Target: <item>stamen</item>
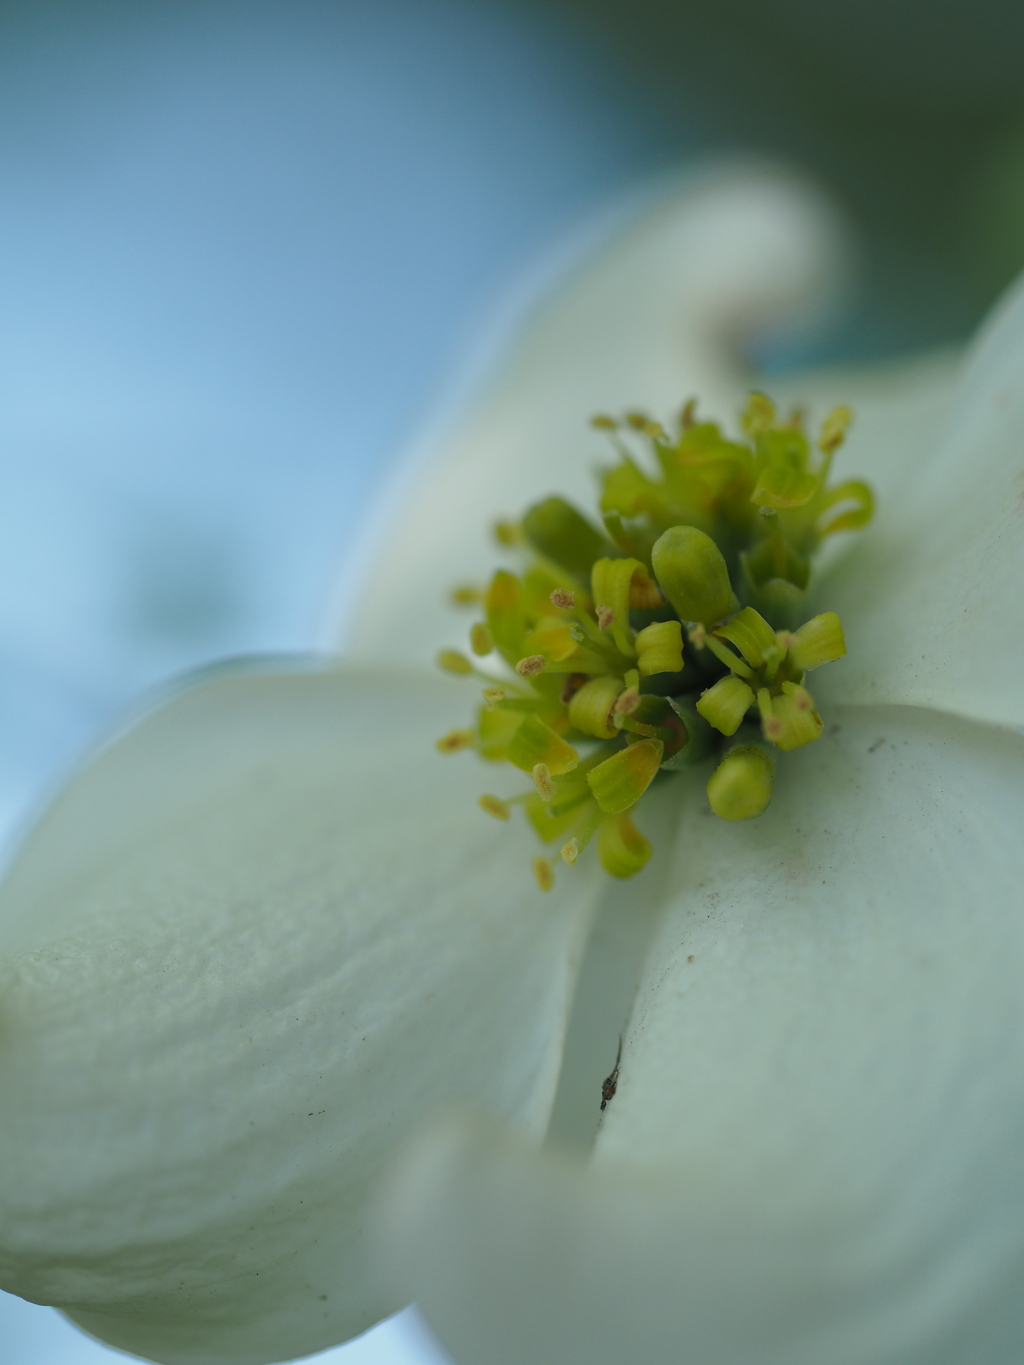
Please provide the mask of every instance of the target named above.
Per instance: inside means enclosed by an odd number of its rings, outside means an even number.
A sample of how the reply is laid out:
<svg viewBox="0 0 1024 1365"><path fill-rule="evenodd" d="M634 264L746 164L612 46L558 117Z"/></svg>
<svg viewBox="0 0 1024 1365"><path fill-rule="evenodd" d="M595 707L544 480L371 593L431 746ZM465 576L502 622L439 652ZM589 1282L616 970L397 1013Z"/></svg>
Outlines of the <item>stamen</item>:
<svg viewBox="0 0 1024 1365"><path fill-rule="evenodd" d="M523 529L520 524L508 521L499 521L493 524L493 534L498 543L504 547L511 548L522 544L524 538Z"/></svg>
<svg viewBox="0 0 1024 1365"><path fill-rule="evenodd" d="M627 716L633 714L637 709L640 703L640 695L637 686L631 686L622 691L616 700L613 709L614 716Z"/></svg>
<svg viewBox="0 0 1024 1365"><path fill-rule="evenodd" d="M756 699L761 716L764 736L778 745L784 728L782 718L774 713L773 706L773 701L767 688L762 687L758 690Z"/></svg>
<svg viewBox="0 0 1024 1365"><path fill-rule="evenodd" d="M540 762L534 765L532 776L535 790L542 801L549 803L553 800L555 793L554 785L550 771L546 764Z"/></svg>
<svg viewBox="0 0 1024 1365"><path fill-rule="evenodd" d="M789 751L818 739L824 729L820 715L814 710L813 700L807 690L791 682L785 682L782 694L773 701L774 717L779 727L778 732L768 736L782 751Z"/></svg>
<svg viewBox="0 0 1024 1365"><path fill-rule="evenodd" d="M751 678L753 671L749 665L736 653L720 641L715 634L705 634L704 641L704 647L708 650L733 673L743 678Z"/></svg>
<svg viewBox="0 0 1024 1365"><path fill-rule="evenodd" d="M450 754L472 746L475 738L474 730L453 730L436 741L436 747L441 753Z"/></svg>
<svg viewBox="0 0 1024 1365"><path fill-rule="evenodd" d="M527 678L535 676L543 671L547 662L543 655L532 655L520 659L515 666L515 671L522 677Z"/></svg>
<svg viewBox="0 0 1024 1365"><path fill-rule="evenodd" d="M437 656L437 664L441 669L454 675L465 676L473 673L473 665L464 655L454 650L441 650Z"/></svg>
<svg viewBox="0 0 1024 1365"><path fill-rule="evenodd" d="M549 859L543 856L534 858L532 865L533 870L538 886L542 891L547 892L551 890L556 882L553 868Z"/></svg>
<svg viewBox="0 0 1024 1365"><path fill-rule="evenodd" d="M633 635L629 625L630 598L634 583L639 579L642 584L650 586L646 569L640 561L632 558L605 558L597 559L591 570L591 584L593 600L597 606L598 622L602 630L610 630L617 648L627 658L633 658Z"/></svg>
<svg viewBox="0 0 1024 1365"><path fill-rule="evenodd" d="M566 863L573 865L599 829L604 818L598 806L591 802L578 820L573 836L564 844L560 851L561 856Z"/></svg>
<svg viewBox="0 0 1024 1365"><path fill-rule="evenodd" d="M481 809L496 819L507 821L510 819L511 811L508 803L493 795L485 794L479 797L478 803Z"/></svg>
<svg viewBox="0 0 1024 1365"><path fill-rule="evenodd" d="M477 586L465 584L455 586L450 593L450 599L454 605L461 606L475 605L483 601L483 593Z"/></svg>

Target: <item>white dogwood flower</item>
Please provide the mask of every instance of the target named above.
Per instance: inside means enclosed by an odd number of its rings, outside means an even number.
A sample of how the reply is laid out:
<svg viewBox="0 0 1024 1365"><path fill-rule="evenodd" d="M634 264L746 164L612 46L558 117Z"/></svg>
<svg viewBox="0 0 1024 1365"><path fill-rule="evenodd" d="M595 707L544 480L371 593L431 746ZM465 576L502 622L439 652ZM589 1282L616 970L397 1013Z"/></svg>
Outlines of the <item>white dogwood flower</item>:
<svg viewBox="0 0 1024 1365"><path fill-rule="evenodd" d="M60 1308L113 1345L177 1365L255 1365L313 1351L358 1332L414 1294L460 1362L695 1360L702 1364L1018 1360L1024 1329L1015 1289L1024 1248L1024 1104L1020 815L1024 803L1020 619L1024 296L1010 301L982 338L955 403L942 363L875 379L817 377L790 387L817 405L845 399L859 410L848 463L878 488L881 512L859 547L826 570L828 605L841 612L851 653L818 688L832 722L821 740L792 755L769 811L739 826L706 818L702 785L682 775L649 794L662 828L650 867L626 886L580 865L546 897L522 873L529 837L478 812L479 771L436 753L432 739L461 719L465 698L428 663L450 632L443 590L484 567L486 519L554 490L584 494L589 413L630 403L665 412L696 391L711 410L734 411L747 387L735 341L812 297L837 268L830 223L813 196L766 173L732 171L684 186L603 247L540 313L387 525L350 608L346 662L239 666L210 674L115 739L68 784L17 855L0 901L0 1284ZM372 1190L410 1139L414 1145L386 1186L384 1275L375 1268ZM612 1069L621 1031L618 1090L601 1116L601 1078ZM431 1120L468 1105L484 1118Z"/></svg>

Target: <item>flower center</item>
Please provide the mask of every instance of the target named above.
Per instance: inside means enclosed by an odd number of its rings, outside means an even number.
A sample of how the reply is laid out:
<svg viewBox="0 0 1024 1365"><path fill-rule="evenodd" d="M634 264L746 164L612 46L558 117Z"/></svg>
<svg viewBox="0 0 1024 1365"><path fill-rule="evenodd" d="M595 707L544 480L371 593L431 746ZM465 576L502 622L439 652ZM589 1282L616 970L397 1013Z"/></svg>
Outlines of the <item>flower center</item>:
<svg viewBox="0 0 1024 1365"><path fill-rule="evenodd" d="M461 587L452 596L459 605L482 605L484 618L470 629L471 658L451 649L437 656L442 669L485 682L475 725L438 740L442 753L472 747L486 760L510 763L531 776L533 787L508 801L486 794L481 809L502 820L520 803L541 841L560 846L561 860L573 865L593 839L605 870L628 878L646 865L652 848L633 823L632 811L656 777L718 758L706 786L711 809L722 818L741 821L762 814L772 798L776 753L817 740L824 727L804 682L809 672L846 654L841 622L833 611L804 619L814 554L829 535L866 526L874 510L871 489L858 479L829 486L833 458L852 416L840 406L825 419L814 450L798 411L782 420L769 398L753 392L741 417L743 439L729 440L715 422L697 422L693 401L686 404L674 433L641 413L592 419L611 438L617 461L601 473L600 528L559 496L534 504L518 524L497 524L496 540L523 560L519 573L499 568L486 588ZM543 890L554 884L551 859L537 857L533 869Z"/></svg>

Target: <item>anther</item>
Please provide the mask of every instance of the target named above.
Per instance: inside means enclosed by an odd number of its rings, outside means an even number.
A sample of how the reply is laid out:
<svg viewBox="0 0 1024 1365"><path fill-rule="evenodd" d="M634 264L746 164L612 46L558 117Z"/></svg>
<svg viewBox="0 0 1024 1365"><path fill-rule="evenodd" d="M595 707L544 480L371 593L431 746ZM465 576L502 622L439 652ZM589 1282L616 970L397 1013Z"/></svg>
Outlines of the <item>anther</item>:
<svg viewBox="0 0 1024 1365"><path fill-rule="evenodd" d="M569 590L561 588L555 588L550 595L550 599L553 605L558 608L564 610L570 610L576 605L575 593Z"/></svg>
<svg viewBox="0 0 1024 1365"><path fill-rule="evenodd" d="M487 625L482 622L476 622L470 629L470 642L473 652L478 656L485 656L491 653L494 647L493 637Z"/></svg>
<svg viewBox="0 0 1024 1365"><path fill-rule="evenodd" d="M495 818L506 821L510 819L510 808L508 803L493 795L485 794L479 797L478 804L483 811Z"/></svg>
<svg viewBox="0 0 1024 1365"><path fill-rule="evenodd" d="M762 687L758 689L756 698L762 721L762 726L765 737L777 744L782 737L784 728L783 720L774 713L773 701L767 688Z"/></svg>
<svg viewBox="0 0 1024 1365"><path fill-rule="evenodd" d="M493 535L500 545L509 548L522 544L524 537L521 525L517 523L506 521L499 521L493 524Z"/></svg>
<svg viewBox="0 0 1024 1365"><path fill-rule="evenodd" d="M483 595L480 589L472 585L458 585L451 590L450 598L454 605L464 606L475 605L482 601Z"/></svg>
<svg viewBox="0 0 1024 1365"><path fill-rule="evenodd" d="M446 754L457 752L473 745L475 736L473 730L465 730L453 730L436 741L436 746L439 751Z"/></svg>
<svg viewBox="0 0 1024 1365"><path fill-rule="evenodd" d="M535 790L542 801L548 803L553 800L555 793L554 785L550 771L546 764L539 762L533 766L532 775Z"/></svg>
<svg viewBox="0 0 1024 1365"><path fill-rule="evenodd" d="M638 709L640 702L640 693L636 687L629 687L622 691L616 700L613 709L613 715L626 716L632 715Z"/></svg>
<svg viewBox="0 0 1024 1365"><path fill-rule="evenodd" d="M821 718L814 709L813 700L807 690L788 680L782 684L782 695L774 699L774 712L780 728L778 733L769 736L780 749L787 751L801 747L819 738L823 729Z"/></svg>
<svg viewBox="0 0 1024 1365"><path fill-rule="evenodd" d="M469 660L463 655L457 651L451 650L441 650L437 656L437 664L443 670L455 675L464 676L472 673L473 667Z"/></svg>
<svg viewBox="0 0 1024 1365"><path fill-rule="evenodd" d="M543 655L533 655L520 659L515 666L515 670L521 677L528 678L535 676L542 672L547 662Z"/></svg>
<svg viewBox="0 0 1024 1365"><path fill-rule="evenodd" d="M614 622L615 618L614 610L606 605L598 605L596 609L597 620L599 628L603 631L608 630Z"/></svg>
<svg viewBox="0 0 1024 1365"><path fill-rule="evenodd" d="M554 871L550 860L545 857L535 857L532 866L535 878L540 889L545 892L549 891L553 888L555 881Z"/></svg>
<svg viewBox="0 0 1024 1365"><path fill-rule="evenodd" d="M489 711L493 711L497 703L505 699L507 695L503 688L495 687L489 687L483 689L482 695L485 707Z"/></svg>
<svg viewBox="0 0 1024 1365"><path fill-rule="evenodd" d="M602 414L597 414L591 418L590 424L594 428L602 430L613 430L617 429L617 422L612 417Z"/></svg>
<svg viewBox="0 0 1024 1365"><path fill-rule="evenodd" d="M569 865L574 865L579 855L579 844L576 838L572 837L563 845L560 851L560 855L565 862Z"/></svg>

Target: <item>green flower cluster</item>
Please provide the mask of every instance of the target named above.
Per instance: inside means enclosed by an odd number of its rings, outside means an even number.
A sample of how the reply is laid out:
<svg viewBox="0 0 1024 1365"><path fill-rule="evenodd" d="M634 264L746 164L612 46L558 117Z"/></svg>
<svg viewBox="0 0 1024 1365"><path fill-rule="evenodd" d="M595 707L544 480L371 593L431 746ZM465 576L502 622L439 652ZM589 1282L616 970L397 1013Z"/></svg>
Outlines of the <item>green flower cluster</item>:
<svg viewBox="0 0 1024 1365"><path fill-rule="evenodd" d="M486 589L459 588L455 601L482 605L484 618L470 629L471 648L480 663L457 651L443 650L438 661L450 673L477 677L487 683L474 727L452 732L437 743L444 753L472 747L486 760L509 762L532 776L533 788L511 802L484 795L482 809L504 820L518 801L543 842L561 845L561 859L572 865L592 839L607 872L627 878L645 866L652 848L631 820L633 808L657 776L718 757L707 786L711 809L724 819L741 820L761 814L771 799L775 750L792 750L818 738L823 725L804 683L807 672L846 653L840 618L828 611L797 625L808 590L814 553L829 535L865 526L874 511L871 490L858 479L829 486L832 462L851 419L846 407L829 414L813 449L799 412L781 419L769 398L754 392L741 417L743 440L727 439L717 423L696 421L694 402L686 404L674 434L641 413L593 419L613 442L618 460L601 474L600 528L558 496L531 506L519 524L499 523L498 542L527 558L520 574L498 569ZM547 890L555 878L549 858L533 862L538 882ZM499 656L509 672L482 669L487 656ZM646 467L635 446L647 447Z"/></svg>

